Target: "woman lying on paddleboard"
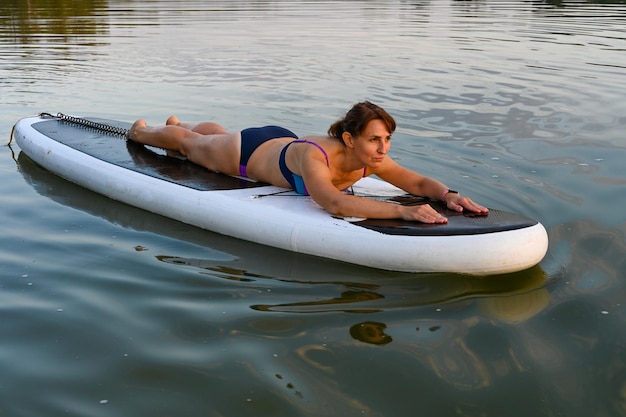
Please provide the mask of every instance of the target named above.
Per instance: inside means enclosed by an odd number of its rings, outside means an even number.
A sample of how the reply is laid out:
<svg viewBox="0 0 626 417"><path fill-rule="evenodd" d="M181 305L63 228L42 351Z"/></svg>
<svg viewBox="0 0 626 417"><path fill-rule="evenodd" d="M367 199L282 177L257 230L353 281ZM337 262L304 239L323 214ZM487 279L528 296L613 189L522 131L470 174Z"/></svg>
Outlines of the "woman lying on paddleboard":
<svg viewBox="0 0 626 417"><path fill-rule="evenodd" d="M387 157L392 135L396 127L395 120L382 108L369 102L355 104L344 118L334 123L328 130L328 136L310 136L299 138L289 130L276 126L246 129L239 132L229 132L222 126L212 122L194 123L181 123L174 115L168 119L165 126L149 128L144 120L135 121L128 134L128 138L140 143L168 150L170 155L181 156L210 170L234 176L243 176L280 187L291 188L301 194L308 194L327 211L333 215L370 218L399 218L427 223L446 223L447 219L429 205L405 206L362 198L342 192L361 178L373 174L411 194L444 201L449 209L460 211L466 210L485 215L488 209L450 189L440 182L407 169Z"/></svg>

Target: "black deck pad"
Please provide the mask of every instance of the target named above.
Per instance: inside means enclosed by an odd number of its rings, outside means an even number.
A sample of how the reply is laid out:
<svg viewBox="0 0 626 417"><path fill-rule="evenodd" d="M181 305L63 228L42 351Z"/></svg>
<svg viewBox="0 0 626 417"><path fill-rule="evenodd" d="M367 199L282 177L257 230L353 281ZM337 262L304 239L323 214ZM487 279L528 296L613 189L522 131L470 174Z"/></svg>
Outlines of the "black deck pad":
<svg viewBox="0 0 626 417"><path fill-rule="evenodd" d="M538 223L535 219L501 210L491 209L487 215L479 215L465 212L461 213L448 209L443 202L430 200L425 198L408 195L389 199L400 204L409 205L429 204L436 210L448 219L448 224L428 224L417 222L406 221L399 219L368 219L353 223L360 226L387 234L396 235L435 236L470 235L499 232L519 229L532 226Z"/></svg>

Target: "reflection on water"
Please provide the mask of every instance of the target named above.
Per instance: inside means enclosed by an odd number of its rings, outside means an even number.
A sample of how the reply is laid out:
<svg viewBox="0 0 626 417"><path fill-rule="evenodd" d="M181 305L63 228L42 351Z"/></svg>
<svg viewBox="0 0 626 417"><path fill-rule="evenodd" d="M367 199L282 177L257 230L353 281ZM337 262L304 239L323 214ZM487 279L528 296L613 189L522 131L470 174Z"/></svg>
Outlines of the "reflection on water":
<svg viewBox="0 0 626 417"><path fill-rule="evenodd" d="M384 345L389 343L392 341L392 337L384 333L386 326L384 323L372 322L363 322L352 326L350 329L350 333L353 338L362 342L377 345Z"/></svg>
<svg viewBox="0 0 626 417"><path fill-rule="evenodd" d="M27 44L40 42L48 40L60 40L64 41L73 40L79 37L90 38L95 41L99 37L106 38L109 33L107 20L102 19L102 13L108 9L109 1L99 0L83 0L79 1L57 0L20 0L9 2L3 2L0 6L1 24L4 43L9 39L6 34L12 35L14 39Z"/></svg>
<svg viewBox="0 0 626 417"><path fill-rule="evenodd" d="M491 276L478 279L471 276L443 274L420 274L418 286L413 274L376 270L284 251L234 239L186 226L107 199L50 174L30 160L25 154L20 153L17 161L20 172L37 192L65 205L105 219L110 222L135 229L158 233L208 246L216 246L222 250L210 249L210 257L196 258L159 254L155 256L158 261L187 269L191 268L206 276L242 282L256 282L264 280L274 280L297 288L301 286L331 286L344 288L340 296L322 300L306 300L294 303L271 305L251 305L252 309L261 311L318 312L342 311L357 312L372 312L417 305L430 305L483 295L524 293L543 286L546 280L545 274L539 266L516 274L507 274L505 280L500 276ZM385 288L385 284L392 284L395 294L382 295L375 291ZM309 297L306 292L291 297ZM150 250L139 245L139 252ZM286 258L292 259L291 263L285 262ZM265 258L268 262L258 262Z"/></svg>
<svg viewBox="0 0 626 417"><path fill-rule="evenodd" d="M81 62L88 63L98 52L98 48L107 46L110 33L110 28L106 19L102 19L102 10L106 10L109 2L100 0L81 1L21 0L22 1L3 2L0 6L0 51L9 64L22 66L25 61L31 64L22 68L22 77L11 82L34 82L32 76L41 70L47 69L47 75L55 79L65 74L64 67L69 63L73 66L79 66ZM39 68L32 68L35 64ZM10 75L20 74L16 72Z"/></svg>
<svg viewBox="0 0 626 417"><path fill-rule="evenodd" d="M130 121L141 116L159 124L174 111L183 119L217 119L233 130L260 123L280 123L302 134L321 132L352 103L366 97L388 109L399 120L390 155L407 166L438 177L491 206L536 217L549 228L551 247L541 266L520 273L481 279L451 274L402 274L368 269L272 249L210 233L105 199L50 175L21 154L15 163L9 150L0 156L3 227L0 239L1 386L0 416L62 415L411 416L415 415L510 416L626 416L625 287L626 249L624 145L626 12L623 2L597 1L198 1L64 1L22 0L0 3L0 123L7 133L18 118L43 111L72 113Z"/></svg>

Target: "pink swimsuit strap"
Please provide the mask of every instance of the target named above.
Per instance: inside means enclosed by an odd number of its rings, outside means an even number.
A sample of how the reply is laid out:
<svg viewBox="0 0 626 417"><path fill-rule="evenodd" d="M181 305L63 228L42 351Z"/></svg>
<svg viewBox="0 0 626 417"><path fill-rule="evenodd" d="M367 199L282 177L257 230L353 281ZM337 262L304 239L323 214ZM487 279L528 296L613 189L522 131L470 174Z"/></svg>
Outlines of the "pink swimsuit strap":
<svg viewBox="0 0 626 417"><path fill-rule="evenodd" d="M330 166L328 156L324 149L318 144L312 141L311 141L304 139L298 139L291 142L289 143L304 143L311 144L315 146L322 152L325 157L327 166ZM364 167L363 170L363 177L367 176L366 175L366 167Z"/></svg>

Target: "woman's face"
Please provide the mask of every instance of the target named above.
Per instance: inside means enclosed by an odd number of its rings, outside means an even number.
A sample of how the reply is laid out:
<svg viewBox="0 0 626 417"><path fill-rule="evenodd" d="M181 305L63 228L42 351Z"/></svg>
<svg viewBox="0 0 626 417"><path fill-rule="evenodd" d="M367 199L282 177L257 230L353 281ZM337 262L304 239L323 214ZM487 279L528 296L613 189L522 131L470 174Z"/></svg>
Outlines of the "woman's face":
<svg viewBox="0 0 626 417"><path fill-rule="evenodd" d="M365 165L373 168L381 164L385 158L390 148L391 142L391 134L383 120L375 119L369 122L363 130L360 136L358 136L354 142L355 153Z"/></svg>

